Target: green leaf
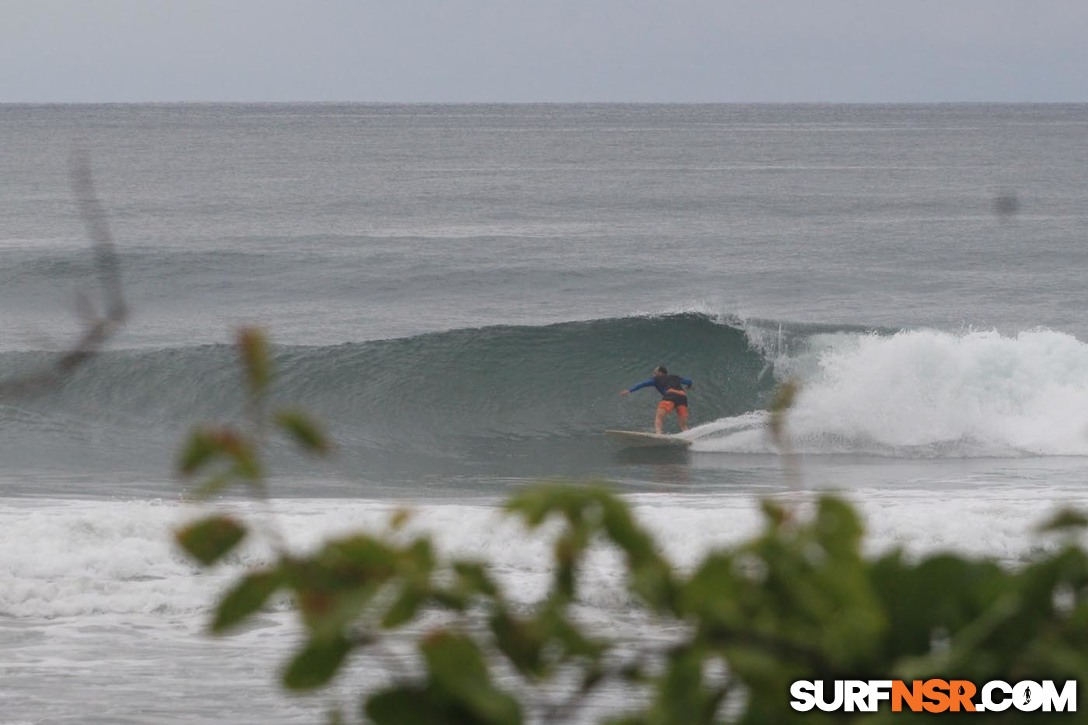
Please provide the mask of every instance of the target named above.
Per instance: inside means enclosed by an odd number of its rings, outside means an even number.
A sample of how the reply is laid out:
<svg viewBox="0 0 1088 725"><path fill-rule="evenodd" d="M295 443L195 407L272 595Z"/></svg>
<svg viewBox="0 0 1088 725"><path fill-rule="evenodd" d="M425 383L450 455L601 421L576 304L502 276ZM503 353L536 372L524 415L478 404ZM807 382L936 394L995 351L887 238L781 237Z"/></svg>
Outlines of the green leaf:
<svg viewBox="0 0 1088 725"><path fill-rule="evenodd" d="M769 527L777 529L785 526L793 521L793 514L788 508L768 498L760 499L759 505Z"/></svg>
<svg viewBox="0 0 1088 725"><path fill-rule="evenodd" d="M241 328L237 336L237 343L247 381L253 393L259 395L267 389L272 377L272 366L267 339L261 331L255 328Z"/></svg>
<svg viewBox="0 0 1088 725"><path fill-rule="evenodd" d="M179 458L178 469L182 475L191 476L216 459L224 458L235 462L230 470L219 474L211 479L200 490L200 494L213 493L227 486L234 480L259 481L263 474L255 445L244 434L229 428L213 428L203 427L193 431Z"/></svg>
<svg viewBox="0 0 1088 725"><path fill-rule="evenodd" d="M409 522L415 513L410 509L405 507L399 507L391 513L389 525L392 531L399 531Z"/></svg>
<svg viewBox="0 0 1088 725"><path fill-rule="evenodd" d="M324 454L330 450L330 445L326 436L317 423L308 415L300 411L286 410L277 413L275 417L276 423L302 448L309 453Z"/></svg>
<svg viewBox="0 0 1088 725"><path fill-rule="evenodd" d="M671 566L658 552L656 542L647 532L638 525L626 504L612 493L602 492L600 499L604 511L603 526L610 540L625 552L627 559L631 590L640 596L657 612L675 611L678 604L678 593Z"/></svg>
<svg viewBox="0 0 1088 725"><path fill-rule="evenodd" d="M182 450L177 463L177 469L180 474L187 476L193 475L223 451L218 443L214 432L207 428L197 428L192 430L186 443Z"/></svg>
<svg viewBox="0 0 1088 725"><path fill-rule="evenodd" d="M705 687L703 661L698 651L685 648L669 653L668 666L658 685L657 701L652 705L651 713L661 722L711 722L714 712L706 712L712 697Z"/></svg>
<svg viewBox="0 0 1088 725"><path fill-rule="evenodd" d="M1040 533L1049 533L1083 529L1088 527L1088 517L1082 512L1069 508L1064 508L1038 527L1037 531Z"/></svg>
<svg viewBox="0 0 1088 725"><path fill-rule="evenodd" d="M530 527L536 527L552 515L560 515L572 524L580 520L593 525L599 525L601 516L601 497L609 495L607 488L598 484L538 484L524 489L509 499L505 505L507 511L520 515Z"/></svg>
<svg viewBox="0 0 1088 725"><path fill-rule="evenodd" d="M428 591L407 583L401 590L383 617L381 623L383 628L392 629L403 625L414 619L423 603L427 600Z"/></svg>
<svg viewBox="0 0 1088 725"><path fill-rule="evenodd" d="M261 480L263 474L259 459L258 451L254 442L238 431L227 428L222 430L213 432L216 444L224 455L235 462L228 475L238 479L252 482Z"/></svg>
<svg viewBox="0 0 1088 725"><path fill-rule="evenodd" d="M491 598L497 597L499 593L498 589L489 575L486 566L480 562L458 561L453 563L453 569L457 576L463 590L468 594L477 594Z"/></svg>
<svg viewBox="0 0 1088 725"><path fill-rule="evenodd" d="M377 725L449 725L452 713L442 703L433 701L434 694L431 689L411 686L405 686L376 693L367 699L365 710L367 717Z"/></svg>
<svg viewBox="0 0 1088 725"><path fill-rule="evenodd" d="M531 623L517 618L502 608L491 618L490 625L497 646L518 671L527 676L540 676L546 673L547 666L542 657L543 642L537 628L532 626Z"/></svg>
<svg viewBox="0 0 1088 725"><path fill-rule="evenodd" d="M229 474L239 480L244 481L252 485L260 485L264 475L263 467L257 457L255 451L242 449L236 459L236 463Z"/></svg>
<svg viewBox="0 0 1088 725"><path fill-rule="evenodd" d="M427 637L421 646L433 684L449 698L460 703L482 721L492 723L519 723L521 719L520 706L514 698L495 687L491 680L483 655L474 641L468 637L443 631L439 631Z"/></svg>
<svg viewBox="0 0 1088 725"><path fill-rule="evenodd" d="M190 524L176 531L174 537L185 551L205 565L211 565L231 551L245 536L247 531L244 526L228 516L212 516Z"/></svg>
<svg viewBox="0 0 1088 725"><path fill-rule="evenodd" d="M536 621L535 627L549 644L556 643L561 645L564 659L575 657L597 660L603 654L605 647L602 643L592 640L583 633L568 615L565 607L559 606L545 606L539 614Z"/></svg>
<svg viewBox="0 0 1088 725"><path fill-rule="evenodd" d="M448 689L456 691L466 691L488 687L490 683L487 667L482 654L474 641L464 635L456 634L443 630L439 630L427 636L421 645L431 676L437 681L446 685Z"/></svg>
<svg viewBox="0 0 1088 725"><path fill-rule="evenodd" d="M302 650L298 652L289 664L283 676L283 683L288 689L297 690L312 689L323 686L335 675L354 646L345 636L339 634L332 637L312 638Z"/></svg>
<svg viewBox="0 0 1088 725"><path fill-rule="evenodd" d="M433 543L425 537L414 540L404 551L403 568L407 574L420 578L427 578L433 570L436 562Z"/></svg>
<svg viewBox="0 0 1088 725"><path fill-rule="evenodd" d="M279 569L269 571L249 573L225 595L218 605L212 625L212 632L221 633L236 625L260 609L267 601L283 584L283 577Z"/></svg>
<svg viewBox="0 0 1088 725"><path fill-rule="evenodd" d="M849 504L842 500L832 496L822 496L819 501L815 529L820 544L828 552L837 557L858 557L863 528L857 514Z"/></svg>
<svg viewBox="0 0 1088 725"><path fill-rule="evenodd" d="M294 591L303 621L314 633L331 633L339 631L356 618L383 586L398 577L402 562L395 550L387 543L366 535L359 534L327 542L325 546L308 559L294 559L286 569L287 584Z"/></svg>

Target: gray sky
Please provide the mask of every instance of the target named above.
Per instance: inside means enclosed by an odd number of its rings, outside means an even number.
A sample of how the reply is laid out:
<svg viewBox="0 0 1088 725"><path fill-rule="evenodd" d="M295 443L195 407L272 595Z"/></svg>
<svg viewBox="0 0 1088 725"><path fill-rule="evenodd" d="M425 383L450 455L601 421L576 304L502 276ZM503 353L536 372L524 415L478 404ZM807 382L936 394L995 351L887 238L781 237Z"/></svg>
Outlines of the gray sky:
<svg viewBox="0 0 1088 725"><path fill-rule="evenodd" d="M570 102L593 101L701 102L1088 101L1088 0L551 0L0 0L0 102L290 101L477 102Z"/></svg>

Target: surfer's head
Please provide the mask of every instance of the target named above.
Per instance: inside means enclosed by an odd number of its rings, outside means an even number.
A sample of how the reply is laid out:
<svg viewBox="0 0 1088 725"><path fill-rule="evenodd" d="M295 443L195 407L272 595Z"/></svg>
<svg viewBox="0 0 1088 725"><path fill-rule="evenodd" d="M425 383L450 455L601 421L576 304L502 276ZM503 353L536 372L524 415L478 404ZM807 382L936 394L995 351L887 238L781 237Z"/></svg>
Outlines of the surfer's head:
<svg viewBox="0 0 1088 725"><path fill-rule="evenodd" d="M654 369L653 373L655 377L667 375L668 372L665 366L659 366Z"/></svg>

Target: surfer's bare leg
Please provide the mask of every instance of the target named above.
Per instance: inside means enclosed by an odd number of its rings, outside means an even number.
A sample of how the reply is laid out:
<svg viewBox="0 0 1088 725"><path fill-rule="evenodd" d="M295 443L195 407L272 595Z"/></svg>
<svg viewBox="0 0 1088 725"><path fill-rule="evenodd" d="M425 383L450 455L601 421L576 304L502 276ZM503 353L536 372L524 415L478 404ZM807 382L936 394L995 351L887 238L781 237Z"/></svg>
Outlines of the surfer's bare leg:
<svg viewBox="0 0 1088 725"><path fill-rule="evenodd" d="M655 433L662 434L664 420L668 412L668 408L664 406L659 406L656 412L655 421L654 420Z"/></svg>

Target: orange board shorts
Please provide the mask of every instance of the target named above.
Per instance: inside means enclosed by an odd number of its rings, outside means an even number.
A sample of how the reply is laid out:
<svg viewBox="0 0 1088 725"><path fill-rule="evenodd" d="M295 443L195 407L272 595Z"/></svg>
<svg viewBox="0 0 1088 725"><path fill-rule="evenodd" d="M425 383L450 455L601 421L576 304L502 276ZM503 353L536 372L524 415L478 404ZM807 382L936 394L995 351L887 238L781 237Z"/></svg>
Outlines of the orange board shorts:
<svg viewBox="0 0 1088 725"><path fill-rule="evenodd" d="M682 423L686 423L688 419L688 406L682 403L678 404L672 401L666 400L661 400L658 405L659 412L662 411L666 414L675 410L679 419Z"/></svg>

